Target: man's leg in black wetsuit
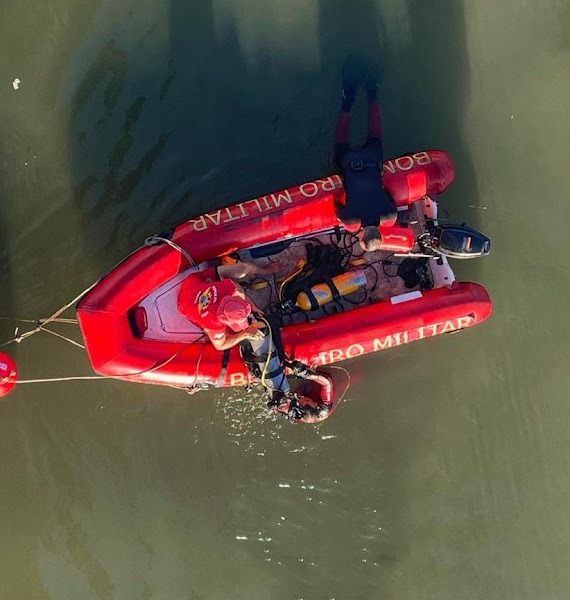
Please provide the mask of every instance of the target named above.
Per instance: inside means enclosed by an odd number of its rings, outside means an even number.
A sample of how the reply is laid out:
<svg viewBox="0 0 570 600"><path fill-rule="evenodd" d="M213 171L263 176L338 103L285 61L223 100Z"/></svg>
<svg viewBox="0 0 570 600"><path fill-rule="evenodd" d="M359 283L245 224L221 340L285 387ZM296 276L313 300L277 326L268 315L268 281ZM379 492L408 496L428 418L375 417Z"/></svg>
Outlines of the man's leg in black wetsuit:
<svg viewBox="0 0 570 600"><path fill-rule="evenodd" d="M382 121L381 108L378 99L378 93L376 81L367 82L368 116L368 133L367 146L375 148L375 159L381 165L383 161L382 130ZM390 225L394 224L397 218L397 209L394 200L385 193L384 205L380 219L380 224L385 223Z"/></svg>
<svg viewBox="0 0 570 600"><path fill-rule="evenodd" d="M367 144L373 144L377 146L379 151L379 157L378 159L381 163L383 159L382 138L382 122L381 109L378 100L378 92L376 82L371 82L367 84L368 116L368 135Z"/></svg>
<svg viewBox="0 0 570 600"><path fill-rule="evenodd" d="M345 83L342 92L342 100L341 109L335 129L334 148L334 160L338 168L341 169L342 160L345 155L350 149L350 112L355 101L356 95L357 87L351 84ZM349 229L351 231L357 231L360 227L360 219L350 217L346 212L346 206L342 205L337 205L337 215Z"/></svg>
<svg viewBox="0 0 570 600"><path fill-rule="evenodd" d="M354 103L356 95L356 88L352 87L344 87L342 93L342 98L341 111L339 115L335 129L334 148L334 160L339 168L343 157L350 148L350 112Z"/></svg>

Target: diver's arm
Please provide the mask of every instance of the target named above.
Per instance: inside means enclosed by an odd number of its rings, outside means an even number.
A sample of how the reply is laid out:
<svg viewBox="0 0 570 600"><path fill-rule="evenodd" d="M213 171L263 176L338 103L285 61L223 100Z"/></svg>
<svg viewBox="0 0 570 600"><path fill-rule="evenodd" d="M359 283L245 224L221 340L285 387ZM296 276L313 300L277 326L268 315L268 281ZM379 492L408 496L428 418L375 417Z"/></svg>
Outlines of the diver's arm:
<svg viewBox="0 0 570 600"><path fill-rule="evenodd" d="M204 331L208 336L213 346L220 351L224 351L233 347L245 340L257 340L263 338L263 333L259 330L265 325L262 323L254 323L243 331L237 332L233 332L226 330L223 332L204 329Z"/></svg>
<svg viewBox="0 0 570 600"><path fill-rule="evenodd" d="M217 272L220 279L241 279L253 275L266 275L274 273L281 269L281 265L274 263L270 263L264 267L262 267L251 262L238 262L236 263L217 266Z"/></svg>

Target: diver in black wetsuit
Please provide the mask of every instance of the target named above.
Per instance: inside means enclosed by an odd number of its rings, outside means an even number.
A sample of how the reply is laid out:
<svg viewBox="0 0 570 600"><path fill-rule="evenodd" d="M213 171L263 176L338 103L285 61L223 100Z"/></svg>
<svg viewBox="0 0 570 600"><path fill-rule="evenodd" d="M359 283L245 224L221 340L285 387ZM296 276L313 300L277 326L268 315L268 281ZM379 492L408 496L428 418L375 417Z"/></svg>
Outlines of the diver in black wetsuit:
<svg viewBox="0 0 570 600"><path fill-rule="evenodd" d="M336 125L334 158L342 173L346 196L346 204L338 208L338 216L349 231L359 232L360 244L365 251L379 250L381 243L380 224L392 225L396 222L397 212L395 201L385 192L382 183L382 165L383 161L381 109L378 100L378 83L373 67L355 69L354 63L347 62L343 70L343 95L341 111ZM350 113L362 80L364 80L368 103L368 137L365 145L358 149L351 148L349 144L350 136Z"/></svg>

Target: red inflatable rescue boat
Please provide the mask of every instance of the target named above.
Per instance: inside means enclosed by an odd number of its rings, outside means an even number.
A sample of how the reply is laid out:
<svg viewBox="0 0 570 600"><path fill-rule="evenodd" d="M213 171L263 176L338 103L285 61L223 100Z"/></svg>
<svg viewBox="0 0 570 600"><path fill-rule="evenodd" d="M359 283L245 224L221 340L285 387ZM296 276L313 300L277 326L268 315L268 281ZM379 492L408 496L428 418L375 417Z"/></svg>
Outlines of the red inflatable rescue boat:
<svg viewBox="0 0 570 600"><path fill-rule="evenodd" d="M76 310L92 367L99 374L132 381L173 386L186 389L245 385L253 381L237 347L225 353L215 350L201 329L179 313L177 301L182 280L195 270L218 264L225 257L264 264L274 261L285 267L281 274L246 281L244 287L257 306L279 320L285 354L313 368L476 325L491 316L492 307L488 292L476 283L457 283L446 257L424 259L418 244L430 224L437 223L437 205L435 197L446 189L454 178L453 162L445 152L431 150L385 161L383 183L398 205L397 226L382 230L382 251L363 253L354 234L346 231L335 217L335 208L344 202L342 180L335 175L219 209L182 223L173 230L152 238L102 279L80 302ZM321 257L326 249L342 259L342 272L332 287L324 281L290 298L290 284L318 248Z"/></svg>

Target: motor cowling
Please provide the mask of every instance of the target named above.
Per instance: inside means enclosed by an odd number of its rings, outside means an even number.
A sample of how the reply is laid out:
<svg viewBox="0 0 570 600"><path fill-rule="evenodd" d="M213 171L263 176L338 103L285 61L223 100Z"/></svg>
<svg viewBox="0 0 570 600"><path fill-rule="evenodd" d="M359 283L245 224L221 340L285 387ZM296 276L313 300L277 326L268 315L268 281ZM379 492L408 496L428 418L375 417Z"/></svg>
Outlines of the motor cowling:
<svg viewBox="0 0 570 600"><path fill-rule="evenodd" d="M438 253L452 258L463 259L475 258L488 255L491 249L491 239L474 229L463 225L438 225L430 232L432 237L432 249Z"/></svg>

